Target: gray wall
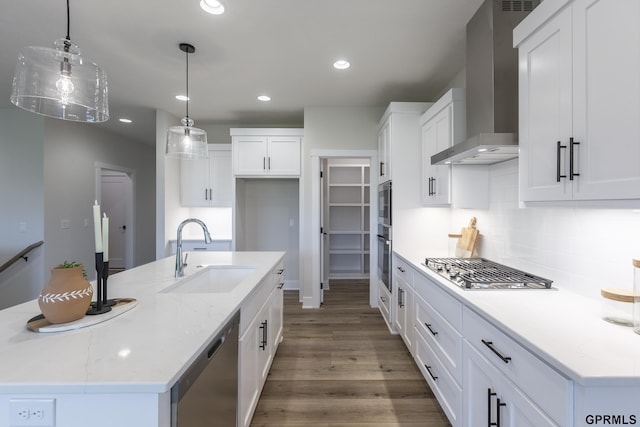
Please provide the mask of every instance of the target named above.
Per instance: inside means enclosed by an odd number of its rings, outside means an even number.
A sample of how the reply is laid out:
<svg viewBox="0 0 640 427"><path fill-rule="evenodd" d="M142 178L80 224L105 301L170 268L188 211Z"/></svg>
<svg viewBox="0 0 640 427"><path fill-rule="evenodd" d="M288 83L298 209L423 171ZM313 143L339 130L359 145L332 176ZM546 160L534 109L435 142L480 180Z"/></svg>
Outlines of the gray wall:
<svg viewBox="0 0 640 427"><path fill-rule="evenodd" d="M0 109L0 265L6 262L23 249L36 242L44 240L44 209L43 148L44 118L18 109ZM32 298L41 291L43 280L43 246L28 254L27 262L21 260L0 274L0 309L7 307Z"/></svg>

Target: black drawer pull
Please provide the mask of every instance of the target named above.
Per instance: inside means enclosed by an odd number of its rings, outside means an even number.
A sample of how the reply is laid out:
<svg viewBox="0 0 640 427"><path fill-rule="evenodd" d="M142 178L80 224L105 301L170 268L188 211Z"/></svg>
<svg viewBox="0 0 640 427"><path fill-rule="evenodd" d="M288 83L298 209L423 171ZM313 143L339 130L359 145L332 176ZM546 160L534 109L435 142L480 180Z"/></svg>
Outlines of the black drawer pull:
<svg viewBox="0 0 640 427"><path fill-rule="evenodd" d="M566 145L561 145L561 141L557 141L557 182L560 182L561 178L566 178L566 175L561 175L561 170L560 172L561 166L561 149L567 149Z"/></svg>
<svg viewBox="0 0 640 427"><path fill-rule="evenodd" d="M401 273L405 273L406 270L402 267L401 266L397 266L397 268Z"/></svg>
<svg viewBox="0 0 640 427"><path fill-rule="evenodd" d="M437 381L438 377L433 375L432 371L431 370L431 366L429 366L425 364L426 365L424 365L429 374L434 381Z"/></svg>
<svg viewBox="0 0 640 427"><path fill-rule="evenodd" d="M575 173L574 170L574 148L576 145L580 145L580 143L576 141L575 142L572 136L570 139L570 146L569 150L570 162L569 172L570 174L569 178L571 181L575 177L580 175L579 173Z"/></svg>
<svg viewBox="0 0 640 427"><path fill-rule="evenodd" d="M504 362L508 364L512 357L508 357L503 355L493 346L493 342L491 341L486 341L482 338L482 343L486 346Z"/></svg>
<svg viewBox="0 0 640 427"><path fill-rule="evenodd" d="M438 335L438 332L433 330L431 327L433 325L425 323L424 324L432 335L434 336Z"/></svg>

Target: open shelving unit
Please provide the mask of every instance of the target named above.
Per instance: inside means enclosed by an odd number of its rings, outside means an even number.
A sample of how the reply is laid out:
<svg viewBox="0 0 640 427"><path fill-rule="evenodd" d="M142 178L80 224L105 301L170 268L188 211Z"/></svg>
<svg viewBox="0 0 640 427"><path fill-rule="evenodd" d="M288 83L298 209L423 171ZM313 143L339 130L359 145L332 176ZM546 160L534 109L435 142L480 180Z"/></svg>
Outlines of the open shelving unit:
<svg viewBox="0 0 640 427"><path fill-rule="evenodd" d="M369 185L369 159L330 159L327 163L327 181L328 217L329 279L369 278L369 231L370 227L369 220L370 199Z"/></svg>

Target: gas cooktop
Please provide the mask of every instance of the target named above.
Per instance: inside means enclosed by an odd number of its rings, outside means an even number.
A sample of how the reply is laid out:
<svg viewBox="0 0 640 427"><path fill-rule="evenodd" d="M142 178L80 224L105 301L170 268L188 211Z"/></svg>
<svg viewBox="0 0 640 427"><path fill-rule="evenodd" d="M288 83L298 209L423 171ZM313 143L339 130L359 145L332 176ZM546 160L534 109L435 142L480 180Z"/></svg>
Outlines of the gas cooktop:
<svg viewBox="0 0 640 427"><path fill-rule="evenodd" d="M551 280L537 276L482 258L425 258L425 266L448 280L464 289L553 289Z"/></svg>

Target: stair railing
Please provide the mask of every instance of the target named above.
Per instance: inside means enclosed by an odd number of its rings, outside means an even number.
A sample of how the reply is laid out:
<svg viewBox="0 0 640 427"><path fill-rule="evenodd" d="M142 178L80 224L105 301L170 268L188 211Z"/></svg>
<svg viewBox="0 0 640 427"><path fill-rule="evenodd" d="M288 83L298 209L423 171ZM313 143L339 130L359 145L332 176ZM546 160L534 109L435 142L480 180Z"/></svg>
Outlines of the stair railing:
<svg viewBox="0 0 640 427"><path fill-rule="evenodd" d="M1 266L0 267L0 273L7 269L16 262L22 258L26 263L28 260L27 254L44 243L43 241L39 241L30 245L21 251Z"/></svg>

